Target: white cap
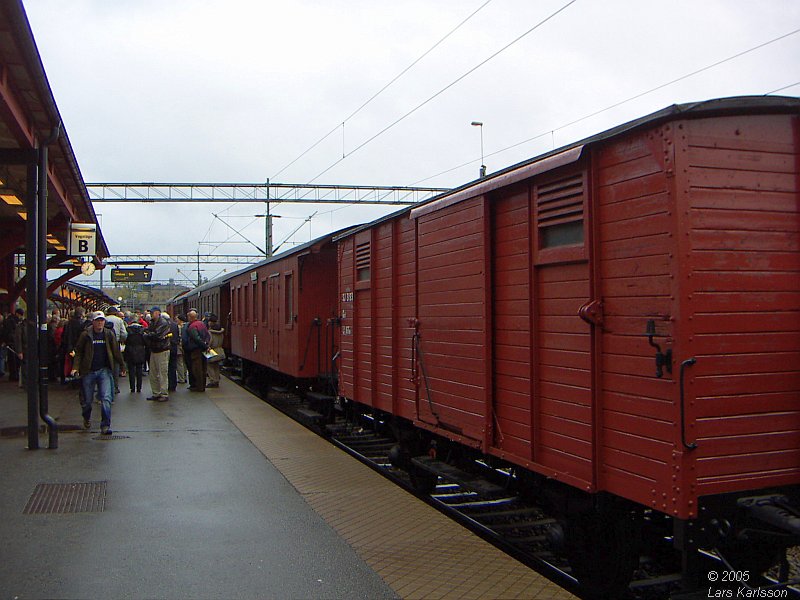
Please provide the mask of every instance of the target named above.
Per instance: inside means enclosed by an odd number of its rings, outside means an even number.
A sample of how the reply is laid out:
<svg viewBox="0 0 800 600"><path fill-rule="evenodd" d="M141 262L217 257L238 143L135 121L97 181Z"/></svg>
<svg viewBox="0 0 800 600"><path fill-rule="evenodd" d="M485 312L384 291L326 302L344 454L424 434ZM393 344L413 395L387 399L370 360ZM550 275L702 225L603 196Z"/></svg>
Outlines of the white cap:
<svg viewBox="0 0 800 600"><path fill-rule="evenodd" d="M106 317L103 311L96 311L91 314L91 320L94 321L100 319L106 320Z"/></svg>

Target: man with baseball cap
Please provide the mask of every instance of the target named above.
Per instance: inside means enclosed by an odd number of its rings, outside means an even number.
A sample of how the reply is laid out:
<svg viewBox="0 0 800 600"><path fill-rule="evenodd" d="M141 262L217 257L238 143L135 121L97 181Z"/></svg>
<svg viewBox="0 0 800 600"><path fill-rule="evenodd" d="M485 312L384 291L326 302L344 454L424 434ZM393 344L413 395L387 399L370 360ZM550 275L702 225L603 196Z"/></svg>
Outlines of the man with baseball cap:
<svg viewBox="0 0 800 600"><path fill-rule="evenodd" d="M80 374L83 394L81 402L85 430L91 428L92 401L96 387L101 404L101 435L111 435L111 406L113 379L113 369L116 364L122 367L124 363L115 334L111 329L105 327L105 315L101 310L91 314L92 326L81 333L76 344L72 375Z"/></svg>

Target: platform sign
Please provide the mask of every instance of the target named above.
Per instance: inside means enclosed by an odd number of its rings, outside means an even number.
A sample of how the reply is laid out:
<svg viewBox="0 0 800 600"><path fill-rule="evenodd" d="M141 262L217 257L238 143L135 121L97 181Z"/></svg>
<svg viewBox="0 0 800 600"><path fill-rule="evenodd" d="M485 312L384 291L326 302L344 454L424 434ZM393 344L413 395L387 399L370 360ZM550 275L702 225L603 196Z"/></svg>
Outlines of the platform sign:
<svg viewBox="0 0 800 600"><path fill-rule="evenodd" d="M152 269L146 268L130 269L132 268L116 268L111 270L111 282L134 283L150 282L152 278Z"/></svg>
<svg viewBox="0 0 800 600"><path fill-rule="evenodd" d="M84 223L70 223L68 240L67 253L68 256L94 256L96 253L96 225Z"/></svg>

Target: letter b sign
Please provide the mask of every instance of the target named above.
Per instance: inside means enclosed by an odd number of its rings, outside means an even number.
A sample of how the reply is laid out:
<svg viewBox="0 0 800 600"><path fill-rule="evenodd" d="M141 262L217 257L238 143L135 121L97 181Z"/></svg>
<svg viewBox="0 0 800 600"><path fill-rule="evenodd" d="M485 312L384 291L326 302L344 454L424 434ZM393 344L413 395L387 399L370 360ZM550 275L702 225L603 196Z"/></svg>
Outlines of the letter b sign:
<svg viewBox="0 0 800 600"><path fill-rule="evenodd" d="M68 256L93 256L96 252L96 224L72 223L69 230Z"/></svg>

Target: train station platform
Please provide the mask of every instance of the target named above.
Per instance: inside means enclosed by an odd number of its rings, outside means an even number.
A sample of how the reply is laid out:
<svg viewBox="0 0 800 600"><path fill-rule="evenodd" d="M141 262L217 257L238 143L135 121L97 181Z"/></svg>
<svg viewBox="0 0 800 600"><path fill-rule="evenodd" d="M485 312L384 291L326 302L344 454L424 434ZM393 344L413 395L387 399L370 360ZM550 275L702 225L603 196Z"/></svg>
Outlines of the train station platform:
<svg viewBox="0 0 800 600"><path fill-rule="evenodd" d="M50 413L62 425L58 449L26 450L26 395L15 383L0 381L0 511L0 593L9 598L572 598L569 594L228 380L201 395L182 388L166 403L146 402L146 393L130 394L124 378L112 414L113 436L100 436L98 428L83 432L76 391L59 385L50 386Z"/></svg>

